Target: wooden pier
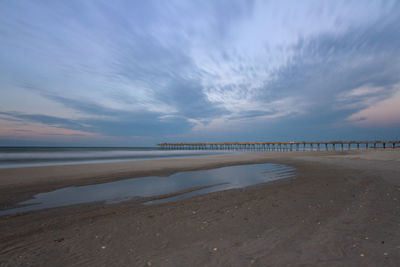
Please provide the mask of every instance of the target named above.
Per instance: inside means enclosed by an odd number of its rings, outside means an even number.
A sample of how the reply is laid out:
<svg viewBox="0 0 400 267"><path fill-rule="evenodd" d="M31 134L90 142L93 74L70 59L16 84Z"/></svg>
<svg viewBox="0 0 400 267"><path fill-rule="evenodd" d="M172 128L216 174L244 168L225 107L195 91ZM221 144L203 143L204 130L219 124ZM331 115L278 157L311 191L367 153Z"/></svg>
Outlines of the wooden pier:
<svg viewBox="0 0 400 267"><path fill-rule="evenodd" d="M165 150L243 150L266 151L318 151L325 150L327 151L359 149L371 149L400 148L400 140L395 141L340 141L318 142L275 142L230 142L208 143L158 143L158 148Z"/></svg>

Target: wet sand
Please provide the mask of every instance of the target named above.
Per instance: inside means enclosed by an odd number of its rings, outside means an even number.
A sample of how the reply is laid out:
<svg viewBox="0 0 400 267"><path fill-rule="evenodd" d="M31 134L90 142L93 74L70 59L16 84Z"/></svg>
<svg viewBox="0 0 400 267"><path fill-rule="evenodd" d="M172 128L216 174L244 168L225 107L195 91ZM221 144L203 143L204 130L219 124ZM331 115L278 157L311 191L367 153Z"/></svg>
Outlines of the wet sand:
<svg viewBox="0 0 400 267"><path fill-rule="evenodd" d="M73 265L110 266L197 266L211 265L228 266L275 266L279 265L364 266L398 266L400 261L400 151L387 149L357 152L282 152L217 156L209 157L101 164L37 167L14 169L0 169L0 209L14 207L17 202L30 198L35 194L73 185L81 185L151 175L166 176L179 171L206 169L232 165L262 163L281 163L297 168L296 178L193 197L173 202L149 206L143 204L144 198L112 205L105 205L101 203L85 204L0 217L0 266L69 266Z"/></svg>

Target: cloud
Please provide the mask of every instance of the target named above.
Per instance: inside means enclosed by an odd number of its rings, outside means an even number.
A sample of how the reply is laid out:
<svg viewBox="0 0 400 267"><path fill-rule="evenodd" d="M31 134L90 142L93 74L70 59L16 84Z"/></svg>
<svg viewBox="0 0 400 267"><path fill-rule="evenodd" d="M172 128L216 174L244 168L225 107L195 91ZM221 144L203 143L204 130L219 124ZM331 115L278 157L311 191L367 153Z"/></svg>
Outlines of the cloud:
<svg viewBox="0 0 400 267"><path fill-rule="evenodd" d="M373 103L367 107L349 116L348 120L358 125L363 126L385 126L400 125L400 87L399 85L397 92L389 98L384 100Z"/></svg>
<svg viewBox="0 0 400 267"><path fill-rule="evenodd" d="M86 127L79 123L75 121L68 119L57 117L45 115L37 114L22 114L15 112L14 113L10 112L0 112L0 115L5 115L9 118L3 118L3 119L11 121L28 121L37 122L48 125L62 128L75 129L81 129L86 128Z"/></svg>
<svg viewBox="0 0 400 267"><path fill-rule="evenodd" d="M189 138L221 136L221 132L234 138L265 138L266 133L276 137L294 135L313 131L329 137L329 132L343 133L348 132L355 136L362 134L360 119L368 122L368 127L379 127L378 119L373 119L372 110L381 109L385 117L395 117L396 108L385 109L378 104L396 96L400 70L398 27L400 23L400 4L395 1L370 1L366 3L350 1L288 3L279 1L197 1L193 2L171 1L148 1L144 2L118 1L112 4L106 1L86 2L78 1L42 3L19 1L0 5L1 70L0 85L5 89L1 92L0 109L8 121L17 120L124 139L130 136L150 136L161 139L168 136ZM398 121L391 118L386 125L397 127Z"/></svg>
<svg viewBox="0 0 400 267"><path fill-rule="evenodd" d="M328 132L337 127L342 130L335 130L343 136L345 132L361 134L363 130L351 129L351 124L357 126L361 124L347 118L366 108L373 103L383 101L393 96L396 86L400 80L400 63L397 49L400 45L400 39L396 38L397 26L400 22L399 13L393 12L389 18L381 21L369 21L363 24L348 28L340 32L328 32L307 38L302 38L288 48L293 56L289 62L273 71L263 82L259 82L257 86L242 86L247 89L240 90L239 84L233 90L226 86L220 90L216 89L211 99L216 102L224 102L224 106L231 111L231 116L225 116L223 120L220 118L207 125L197 125L193 132L206 132L210 135L218 129L227 128L238 135L246 132L245 136L251 136L243 125L249 125L249 121L254 120L250 127L254 131L271 133L270 127L278 127L282 131L293 130L298 134L300 128L318 131L324 136L329 136ZM379 127L378 120L369 120L368 127ZM391 118L399 116L395 109L388 109ZM398 125L396 120L388 120L386 124L394 126ZM260 127L256 125L261 123L266 127ZM246 124L243 123L243 118L247 120ZM236 99L232 100L231 95Z"/></svg>

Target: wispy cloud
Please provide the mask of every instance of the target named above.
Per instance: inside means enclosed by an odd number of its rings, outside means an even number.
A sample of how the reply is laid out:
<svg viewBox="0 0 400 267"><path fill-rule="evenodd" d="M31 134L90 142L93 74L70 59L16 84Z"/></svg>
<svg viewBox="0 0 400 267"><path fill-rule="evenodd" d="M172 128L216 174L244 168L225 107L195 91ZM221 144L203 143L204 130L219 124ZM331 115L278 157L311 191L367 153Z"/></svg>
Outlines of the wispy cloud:
<svg viewBox="0 0 400 267"><path fill-rule="evenodd" d="M398 1L323 1L304 1L300 3L280 1L199 1L192 2L172 1L117 1L112 4L106 1L84 2L80 1L52 2L17 1L0 3L0 56L2 60L0 64L0 110L3 115L2 126L7 121L16 120L122 139L131 136L149 136L156 139L179 137L190 138L213 138L229 131L229 138L265 138L266 131L273 137L302 132L303 120L308 122L308 129L326 136L325 132L349 133L355 138L363 133L359 119L368 118L368 127L379 127L378 119L371 119L372 110L384 110L380 104L395 98L400 80L399 39L400 7ZM382 113L387 117L395 117L397 109L391 108ZM386 125L398 128L398 121L390 119Z"/></svg>

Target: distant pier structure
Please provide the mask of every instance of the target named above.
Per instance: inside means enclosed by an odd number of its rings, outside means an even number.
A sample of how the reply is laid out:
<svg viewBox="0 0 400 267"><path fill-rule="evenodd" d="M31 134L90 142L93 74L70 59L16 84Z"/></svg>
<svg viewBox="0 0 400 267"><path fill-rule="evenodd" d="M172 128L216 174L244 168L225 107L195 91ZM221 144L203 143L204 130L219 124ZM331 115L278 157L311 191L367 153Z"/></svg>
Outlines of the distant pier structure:
<svg viewBox="0 0 400 267"><path fill-rule="evenodd" d="M371 149L400 148L400 140L395 141L340 141L318 142L275 142L228 142L206 143L159 143L158 147L163 150L247 150L270 151L314 151L329 150L333 151L337 150L366 149Z"/></svg>

